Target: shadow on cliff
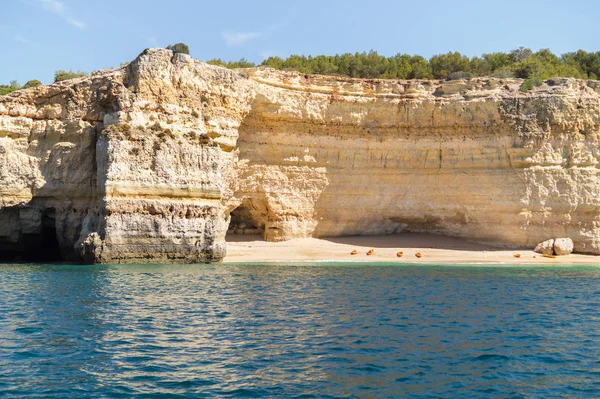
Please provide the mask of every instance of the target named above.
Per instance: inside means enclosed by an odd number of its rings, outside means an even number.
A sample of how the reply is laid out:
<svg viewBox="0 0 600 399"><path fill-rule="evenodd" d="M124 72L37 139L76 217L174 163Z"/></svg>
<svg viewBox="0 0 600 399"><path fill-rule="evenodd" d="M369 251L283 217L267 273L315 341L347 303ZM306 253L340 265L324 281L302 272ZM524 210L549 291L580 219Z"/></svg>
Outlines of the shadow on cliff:
<svg viewBox="0 0 600 399"><path fill-rule="evenodd" d="M465 239L433 234L419 233L399 233L397 234L332 237L317 237L322 241L355 247L368 247L376 249L395 249L399 250L408 249L432 249L449 250L470 252L471 251L484 251L489 252L504 251L508 248L501 247L497 247L486 244L472 242ZM226 242L237 243L250 243L259 241L265 242L261 235L250 235L228 234L226 238Z"/></svg>
<svg viewBox="0 0 600 399"><path fill-rule="evenodd" d="M451 237L442 235L421 233L408 233L403 233L384 235L364 236L328 237L322 237L321 239L338 244L379 248L397 248L400 250L404 248L431 249L438 249L462 251L505 251L506 248L493 246L469 241L461 238Z"/></svg>
<svg viewBox="0 0 600 399"><path fill-rule="evenodd" d="M38 200L34 199L23 205L4 207L0 212L0 218L3 222L8 219L9 225L4 225L11 230L2 232L6 234L0 235L0 261L7 262L60 262L65 260L60 247L56 226L56 209L52 207L47 207ZM26 227L21 220L26 214L35 215L34 221L29 221L30 226Z"/></svg>
<svg viewBox="0 0 600 399"><path fill-rule="evenodd" d="M43 149L49 152L46 163L39 165L39 180L43 179L43 185L37 187L31 181L31 197L28 201L0 208L0 261L9 262L80 262L81 258L75 251L74 245L80 235L83 220L93 204L96 188L95 131L85 142L72 141L66 143L50 143Z"/></svg>

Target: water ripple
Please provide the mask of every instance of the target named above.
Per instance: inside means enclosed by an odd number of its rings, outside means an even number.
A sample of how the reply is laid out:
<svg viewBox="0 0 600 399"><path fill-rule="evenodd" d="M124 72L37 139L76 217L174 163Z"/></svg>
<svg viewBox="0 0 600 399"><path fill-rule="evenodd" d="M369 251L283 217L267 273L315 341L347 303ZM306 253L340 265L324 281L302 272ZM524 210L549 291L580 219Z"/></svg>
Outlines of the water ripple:
<svg viewBox="0 0 600 399"><path fill-rule="evenodd" d="M376 398L399 397L428 398L454 397L469 398L600 397L600 323L598 294L599 267L545 268L505 268L350 266L322 266L206 265L184 266L94 266L0 265L0 398L184 398L219 397Z"/></svg>

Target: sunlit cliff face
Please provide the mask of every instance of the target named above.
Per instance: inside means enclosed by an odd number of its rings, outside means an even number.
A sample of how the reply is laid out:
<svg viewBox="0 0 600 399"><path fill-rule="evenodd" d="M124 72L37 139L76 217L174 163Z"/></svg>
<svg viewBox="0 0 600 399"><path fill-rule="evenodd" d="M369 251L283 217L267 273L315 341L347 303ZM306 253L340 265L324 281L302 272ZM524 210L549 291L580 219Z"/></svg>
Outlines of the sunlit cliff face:
<svg viewBox="0 0 600 399"><path fill-rule="evenodd" d="M478 78L466 81L423 81L367 80L303 75L266 69L232 71L208 65L165 49L148 50L125 67L66 82L17 92L0 98L0 252L5 259L26 258L33 244L41 258L46 251L62 258L92 262L192 262L219 261L225 254L225 234L262 234L266 240L284 240L297 237L389 233L407 231L438 233L506 246L531 246L551 236L572 237L577 252L600 253L598 222L600 194L598 171L598 81L554 80L526 94L519 91L521 81Z"/></svg>

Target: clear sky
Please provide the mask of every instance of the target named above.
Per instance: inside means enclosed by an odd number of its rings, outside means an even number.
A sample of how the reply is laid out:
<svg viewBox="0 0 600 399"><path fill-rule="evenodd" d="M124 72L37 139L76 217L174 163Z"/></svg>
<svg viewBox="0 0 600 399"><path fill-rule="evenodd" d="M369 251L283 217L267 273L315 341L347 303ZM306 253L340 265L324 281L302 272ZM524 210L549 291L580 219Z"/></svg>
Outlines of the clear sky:
<svg viewBox="0 0 600 399"><path fill-rule="evenodd" d="M600 51L600 1L596 0L411 0L342 0L338 1L316 0L291 1L279 0L168 0L0 0L0 52L3 56L0 65L0 84L6 84L14 78L22 84L31 79L38 79L49 84L56 69L91 71L113 67L132 59L146 47L163 47L178 42L188 43L192 57L202 60L217 58L237 60L243 57L257 63L272 55L285 57L291 54L313 55L375 50L384 55L400 53L418 54L427 57L439 53L457 51L470 56L497 51L509 51L520 46L534 49L547 48L558 54L579 49Z"/></svg>

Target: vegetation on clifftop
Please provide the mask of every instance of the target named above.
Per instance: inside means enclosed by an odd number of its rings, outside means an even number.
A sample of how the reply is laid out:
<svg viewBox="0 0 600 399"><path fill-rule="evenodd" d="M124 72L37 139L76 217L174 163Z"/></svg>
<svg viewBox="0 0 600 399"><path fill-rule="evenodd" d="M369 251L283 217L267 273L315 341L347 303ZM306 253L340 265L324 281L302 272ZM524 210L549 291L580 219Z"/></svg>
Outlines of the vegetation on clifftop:
<svg viewBox="0 0 600 399"><path fill-rule="evenodd" d="M17 90L26 88L35 87L41 84L43 84L38 80L31 80L27 82L22 86L18 84L17 80L12 80L9 85L0 85L0 95L5 95Z"/></svg>
<svg viewBox="0 0 600 399"><path fill-rule="evenodd" d="M59 70L55 72L54 83L62 81L76 78L81 77L86 75L86 73L79 71L76 72L72 71Z"/></svg>
<svg viewBox="0 0 600 399"><path fill-rule="evenodd" d="M388 57L379 54L375 51L338 54L331 56L322 55L314 56L292 55L287 58L269 57L258 65L243 58L238 61L227 62L220 59L210 59L207 63L234 69L264 66L282 70L298 71L302 73L353 77L358 78L423 79L443 79L452 80L483 76L502 78L516 77L525 79L521 90L527 91L541 84L544 80L556 77L571 77L585 79L598 79L600 75L600 52L587 52L583 50L567 53L557 56L548 49L544 49L534 52L528 48L521 47L506 53L502 52L488 53L470 58L458 52L451 52L435 55L428 59L418 55L398 54ZM34 87L42 83L38 80L31 80L21 87L15 80L6 85L0 85L0 96L24 88ZM59 70L55 72L54 83L65 80L85 76L84 72ZM189 54L189 47L182 42L166 47L177 53Z"/></svg>
<svg viewBox="0 0 600 399"><path fill-rule="evenodd" d="M182 43L175 43L177 44L167 46L166 48L173 51L175 53L187 54L188 55L190 54L189 49L189 48L186 44Z"/></svg>
<svg viewBox="0 0 600 399"><path fill-rule="evenodd" d="M456 79L483 76L504 78L515 77L536 81L556 77L570 77L586 79L597 79L600 75L600 52L588 52L581 50L557 56L546 48L535 52L527 48L521 47L508 53L500 52L483 54L482 56L470 58L458 52L434 55L429 60L417 55L399 54L389 57L380 55L375 51L338 54L331 56L322 55L316 56L292 55L288 58L270 57L263 61L260 65L282 70L291 70L309 74L335 75L359 78L433 79ZM219 59L212 59L206 63L233 68L243 68L258 66L244 59L232 62L226 62Z"/></svg>
<svg viewBox="0 0 600 399"><path fill-rule="evenodd" d="M5 95L17 90L30 88L38 86L42 84L42 82L36 79L30 80L21 86L16 80L11 81L9 85L0 85L0 95ZM55 73L54 83L59 82L65 80L81 77L87 75L83 72L76 72L70 71L58 70Z"/></svg>

